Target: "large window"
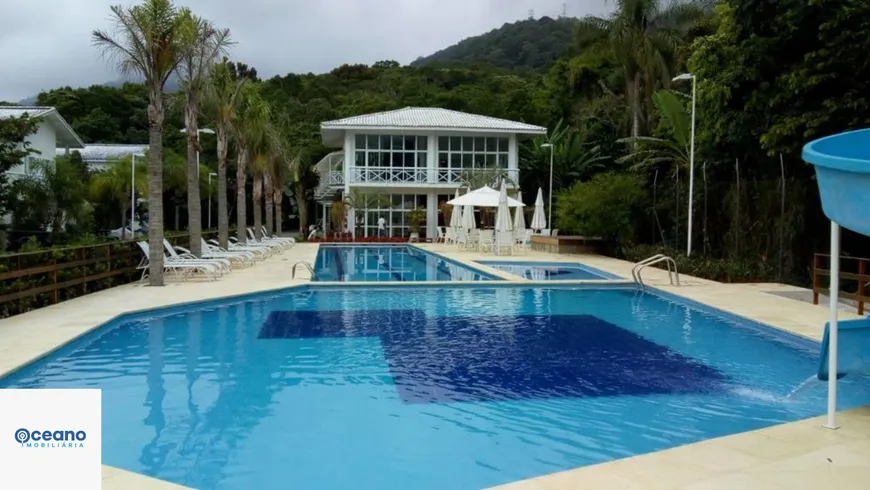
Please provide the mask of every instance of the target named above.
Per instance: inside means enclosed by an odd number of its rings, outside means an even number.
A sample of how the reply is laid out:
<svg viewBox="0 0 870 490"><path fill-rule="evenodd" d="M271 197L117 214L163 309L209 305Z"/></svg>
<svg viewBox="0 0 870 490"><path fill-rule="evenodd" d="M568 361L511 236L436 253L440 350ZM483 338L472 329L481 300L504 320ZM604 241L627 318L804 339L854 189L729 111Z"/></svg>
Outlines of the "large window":
<svg viewBox="0 0 870 490"><path fill-rule="evenodd" d="M395 237L408 236L410 232L410 224L407 218L407 213L414 209L427 207L427 196L423 194L391 194L389 205L381 208L370 208L365 210L364 221L362 225L364 236L378 236L378 220L383 217L385 219L386 235Z"/></svg>
<svg viewBox="0 0 870 490"><path fill-rule="evenodd" d="M426 136L378 135L357 134L356 139L356 145L355 166L360 167L379 167L402 168L426 167L428 141Z"/></svg>
<svg viewBox="0 0 870 490"><path fill-rule="evenodd" d="M509 139L505 137L449 137L443 136L438 138L438 169L462 170L508 168Z"/></svg>

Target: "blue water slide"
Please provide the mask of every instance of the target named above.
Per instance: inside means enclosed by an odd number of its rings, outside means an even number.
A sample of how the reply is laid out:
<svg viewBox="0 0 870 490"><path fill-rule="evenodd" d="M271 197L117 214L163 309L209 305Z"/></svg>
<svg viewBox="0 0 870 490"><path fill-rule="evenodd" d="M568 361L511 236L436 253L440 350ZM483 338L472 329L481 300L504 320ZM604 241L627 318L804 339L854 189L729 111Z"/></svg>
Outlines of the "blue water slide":
<svg viewBox="0 0 870 490"><path fill-rule="evenodd" d="M865 373L870 372L870 317L852 320L842 320L838 322L838 340L837 379L841 378L849 374ZM829 333L830 323L826 325L821 347L821 354L819 363L818 378L826 382L829 377Z"/></svg>

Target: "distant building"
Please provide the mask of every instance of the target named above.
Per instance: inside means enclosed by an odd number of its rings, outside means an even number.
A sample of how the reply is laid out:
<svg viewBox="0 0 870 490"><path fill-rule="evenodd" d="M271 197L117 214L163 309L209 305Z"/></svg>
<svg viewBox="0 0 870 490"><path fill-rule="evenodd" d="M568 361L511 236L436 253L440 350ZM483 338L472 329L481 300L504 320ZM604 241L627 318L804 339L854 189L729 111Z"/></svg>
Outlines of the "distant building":
<svg viewBox="0 0 870 490"><path fill-rule="evenodd" d="M78 150L83 160L91 170L104 170L109 162L116 160L130 157L134 155L141 158L148 149L148 144L89 144ZM57 151L57 156L63 156L67 151L59 148Z"/></svg>
<svg viewBox="0 0 870 490"><path fill-rule="evenodd" d="M30 117L42 119L35 134L27 136L24 140L29 143L29 148L38 152L25 159L24 163L11 168L8 173L12 177L23 175L27 172L29 161L36 159L43 159L54 160L57 153L64 154L73 149L83 149L85 145L54 107L22 106L0 106L0 119L14 117L19 117L26 114Z"/></svg>
<svg viewBox="0 0 870 490"><path fill-rule="evenodd" d="M322 225L327 230L330 203L356 188L388 195L392 203L382 209L364 209L361 229L364 236L375 236L378 232L378 220L383 217L387 222L388 233L392 236L405 236L409 233L408 211L423 207L427 212L426 236L435 237L440 203L452 198L465 173L501 171L511 182L519 183L518 156L518 141L523 137L546 134L546 128L518 122L437 108L410 108L346 118L321 123L323 145L329 148L343 148L328 155L316 166L321 183L314 196L321 205ZM347 217L348 230L355 231L355 213L351 210Z"/></svg>

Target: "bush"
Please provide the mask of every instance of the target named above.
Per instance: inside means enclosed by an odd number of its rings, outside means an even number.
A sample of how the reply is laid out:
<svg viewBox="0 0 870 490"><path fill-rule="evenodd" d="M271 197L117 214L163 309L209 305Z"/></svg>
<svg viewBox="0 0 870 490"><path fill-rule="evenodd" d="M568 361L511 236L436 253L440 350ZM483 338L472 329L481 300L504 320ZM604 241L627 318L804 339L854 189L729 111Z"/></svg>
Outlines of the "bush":
<svg viewBox="0 0 870 490"><path fill-rule="evenodd" d="M765 282L778 282L776 268L762 257L756 259L744 258L739 259L727 258L716 258L695 254L689 257L679 251L668 247L645 245L623 245L617 251L617 257L633 262L637 262L658 254L664 254L672 257L677 264L678 272L696 277L728 283ZM653 267L665 268L665 264L658 264Z"/></svg>
<svg viewBox="0 0 870 490"><path fill-rule="evenodd" d="M647 193L644 187L644 182L638 175L628 174L605 173L597 175L587 182L578 182L568 189L559 193L556 199L555 213L557 228L573 234L577 234L592 238L597 237L622 243L632 241L635 236L639 219L647 204Z"/></svg>

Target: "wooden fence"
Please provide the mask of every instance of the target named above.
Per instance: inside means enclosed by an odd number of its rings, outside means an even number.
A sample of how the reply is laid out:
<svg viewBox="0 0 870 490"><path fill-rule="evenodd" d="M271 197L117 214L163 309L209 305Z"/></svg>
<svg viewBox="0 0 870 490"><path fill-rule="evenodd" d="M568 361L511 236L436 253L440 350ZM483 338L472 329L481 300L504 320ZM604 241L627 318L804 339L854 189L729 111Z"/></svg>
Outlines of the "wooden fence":
<svg viewBox="0 0 870 490"><path fill-rule="evenodd" d="M142 253L134 241L119 241L101 244L75 247L47 249L33 252L12 254L0 256L0 318L4 318L98 291L138 280L141 274L136 268L142 257ZM172 243L187 246L187 235L166 236ZM204 233L206 239L215 233Z"/></svg>
<svg viewBox="0 0 870 490"><path fill-rule="evenodd" d="M857 302L858 315L864 315L864 303L870 298L865 292L865 288L870 284L870 276L867 272L870 259L842 256L840 260L840 287L839 298ZM830 255L824 254L815 254L813 262L813 304L819 304L819 294L829 295L830 279L831 274L830 267Z"/></svg>

